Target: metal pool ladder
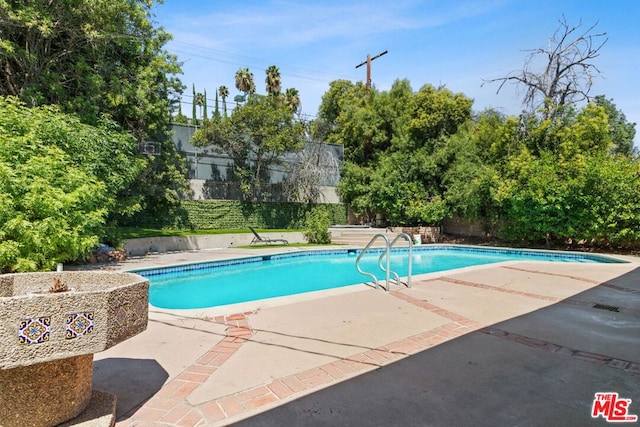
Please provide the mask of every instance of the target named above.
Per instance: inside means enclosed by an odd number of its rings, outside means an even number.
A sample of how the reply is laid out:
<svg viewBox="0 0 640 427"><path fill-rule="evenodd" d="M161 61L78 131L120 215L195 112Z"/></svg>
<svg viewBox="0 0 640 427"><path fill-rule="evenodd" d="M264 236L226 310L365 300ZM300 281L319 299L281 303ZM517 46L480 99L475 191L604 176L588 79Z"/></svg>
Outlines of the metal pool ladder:
<svg viewBox="0 0 640 427"><path fill-rule="evenodd" d="M372 238L358 256L356 260L356 267L359 273L371 277L375 285L376 290L380 286L377 277L372 273L363 271L359 263L366 252L378 238L382 238L385 242L385 248L384 250L378 259L378 266L386 275L386 287L383 287L387 293L390 289L390 281L391 275L395 276L396 284L401 284L401 282L398 274L390 268L390 253L393 246L398 240L402 238L408 241L408 262L407 281L406 285L409 289L411 286L412 262L412 251L413 243L409 235L405 233L402 233L396 236L393 241L390 242L386 235L381 233L377 233ZM385 260L386 262L386 266L382 265Z"/></svg>

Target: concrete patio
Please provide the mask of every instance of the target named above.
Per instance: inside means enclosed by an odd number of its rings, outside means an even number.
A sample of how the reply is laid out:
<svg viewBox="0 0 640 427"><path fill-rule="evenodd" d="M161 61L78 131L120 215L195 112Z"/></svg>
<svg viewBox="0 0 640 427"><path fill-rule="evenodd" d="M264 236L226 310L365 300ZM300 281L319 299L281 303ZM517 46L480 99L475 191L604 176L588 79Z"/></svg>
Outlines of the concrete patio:
<svg viewBox="0 0 640 427"><path fill-rule="evenodd" d="M512 262L413 277L413 289L395 287L389 294L364 285L200 310L162 310L150 306L148 330L94 357L94 389L118 394L117 426L309 425L531 425L606 425L606 419L590 417L595 392L618 392L621 398L631 399L628 414L640 414L640 266L638 258L626 257L627 264L603 264ZM122 270L295 250L292 246L249 250L238 248L150 255L103 268Z"/></svg>

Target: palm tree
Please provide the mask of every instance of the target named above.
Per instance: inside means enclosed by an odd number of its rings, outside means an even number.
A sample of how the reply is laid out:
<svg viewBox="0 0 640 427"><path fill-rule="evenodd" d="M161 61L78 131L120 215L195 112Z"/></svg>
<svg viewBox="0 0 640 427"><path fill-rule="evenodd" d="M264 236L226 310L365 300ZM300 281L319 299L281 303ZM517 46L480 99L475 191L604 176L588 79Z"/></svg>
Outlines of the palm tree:
<svg viewBox="0 0 640 427"><path fill-rule="evenodd" d="M265 80L266 86L266 90L269 95L276 95L280 93L281 87L281 79L279 70L277 66L271 64L266 70L266 76Z"/></svg>
<svg viewBox="0 0 640 427"><path fill-rule="evenodd" d="M253 73L250 72L248 68L240 68L235 75L235 85L237 89L245 94L251 94L255 92L255 87Z"/></svg>
<svg viewBox="0 0 640 427"><path fill-rule="evenodd" d="M227 87L223 85L219 87L218 91L219 95L222 99L224 115L225 117L227 116L226 99L229 95L229 91Z"/></svg>
<svg viewBox="0 0 640 427"><path fill-rule="evenodd" d="M288 88L285 92L285 104L291 108L294 113L297 113L301 105L301 101L300 99L298 90L294 88Z"/></svg>
<svg viewBox="0 0 640 427"><path fill-rule="evenodd" d="M200 107L200 115L202 118L202 108L205 103L205 98L203 94L198 92L195 96L194 99L194 103L195 105Z"/></svg>

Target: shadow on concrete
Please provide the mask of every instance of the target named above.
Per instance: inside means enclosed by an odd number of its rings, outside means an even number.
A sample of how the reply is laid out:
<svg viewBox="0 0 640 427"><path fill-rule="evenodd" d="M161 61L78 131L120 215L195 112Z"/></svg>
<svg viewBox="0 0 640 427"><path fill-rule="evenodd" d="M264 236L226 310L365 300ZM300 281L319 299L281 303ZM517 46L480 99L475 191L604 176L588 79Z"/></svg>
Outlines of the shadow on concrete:
<svg viewBox="0 0 640 427"><path fill-rule="evenodd" d="M94 362L93 379L93 389L117 395L116 419L120 420L122 417L126 416L159 391L169 376L168 372L154 360L150 359L108 358Z"/></svg>
<svg viewBox="0 0 640 427"><path fill-rule="evenodd" d="M640 269L628 273L552 305L465 335L386 366L303 397L248 419L238 422L236 426L269 426L292 425L317 426L335 425L350 426L588 426L611 425L602 416L591 418L592 405L597 392L617 392L621 398L631 399L628 414L640 416Z"/></svg>

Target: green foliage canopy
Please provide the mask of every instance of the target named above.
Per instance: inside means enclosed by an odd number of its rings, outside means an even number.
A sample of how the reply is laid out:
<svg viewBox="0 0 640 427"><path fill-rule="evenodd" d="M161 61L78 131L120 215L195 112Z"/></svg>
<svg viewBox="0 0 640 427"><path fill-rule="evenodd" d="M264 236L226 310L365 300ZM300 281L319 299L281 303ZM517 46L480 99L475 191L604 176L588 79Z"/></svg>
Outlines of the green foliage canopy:
<svg viewBox="0 0 640 427"><path fill-rule="evenodd" d="M613 152L617 154L630 155L634 154L634 140L636 132L635 127L636 123L628 122L624 113L616 107L612 100L602 95L595 97L594 102L598 105L603 107L607 115L609 122L609 132L613 145Z"/></svg>
<svg viewBox="0 0 640 427"><path fill-rule="evenodd" d="M437 224L448 215L449 210L444 198L443 176L453 157L446 149L446 140L453 135L470 119L472 101L461 94L455 94L447 89L425 85L415 94L407 80L397 80L388 92L372 91L368 98L362 98L363 93L357 84L350 86L341 81L335 82L320 109L322 119L334 124L329 138L334 142L342 142L345 148L345 158L339 190L342 200L349 203L354 212L370 217L374 214L382 214L392 224L414 225L419 224Z"/></svg>
<svg viewBox="0 0 640 427"><path fill-rule="evenodd" d="M134 136L138 143L153 141L160 144L161 154L147 163L147 168L129 188L128 193L145 197L142 206L148 209L177 202L177 194L187 190L186 174L181 158L177 156L168 131L170 111L184 87L176 77L181 71L175 56L168 53L162 48L172 37L162 29L153 25L151 10L154 2L150 0L86 0L34 2L0 0L0 80L0 96L15 96L29 106L58 105L63 112L75 114L84 123L101 127L108 117ZM125 151L114 152L110 169L114 180L117 165ZM95 143L94 151L101 152L105 149ZM89 138L84 144L92 144Z"/></svg>
<svg viewBox="0 0 640 427"><path fill-rule="evenodd" d="M549 152L545 152L538 158L524 152L509 163L506 178L496 186L496 201L503 210L504 227L500 230L508 240L526 243L532 243L544 240L548 243L575 240L584 240L598 244L619 244L626 245L640 238L640 173L637 163L628 157L620 156L614 157L597 153L563 162Z"/></svg>
<svg viewBox="0 0 640 427"><path fill-rule="evenodd" d="M0 206L0 272L49 270L59 262L74 260L86 254L98 244L108 213L135 210L139 199L122 194L144 167L144 160L136 157L136 141L111 121L103 118L97 126L83 125L77 117L62 113L55 107L27 108L16 99L0 97L0 197L4 201Z"/></svg>
<svg viewBox="0 0 640 427"><path fill-rule="evenodd" d="M480 114L472 127L449 139L447 144L453 152L459 153L445 177L446 199L453 212L468 218L481 218L488 231L493 231L507 240L523 244L558 243L583 241L606 244L628 244L639 237L640 223L640 202L638 162L630 156L617 154L611 131L611 120L603 106L591 102L578 110L564 113L561 120L540 119L529 117L523 122L514 117L504 117L490 111ZM464 140L464 147L452 145Z"/></svg>
<svg viewBox="0 0 640 427"><path fill-rule="evenodd" d="M156 132L162 132L169 114L169 99L182 89L182 84L173 76L181 71L175 57L166 53L161 47L170 39L170 35L152 25L150 10L154 1L102 0L85 0L42 2L21 2L0 0L0 65L3 71L0 81L0 95L9 95L18 97L29 105L58 104L64 111L77 113L86 123L96 123L106 113L141 140L156 137Z"/></svg>
<svg viewBox="0 0 640 427"><path fill-rule="evenodd" d="M529 244L581 241L626 245L640 237L640 185L637 161L630 156L629 140L634 134L634 125L627 122L611 101L601 98L578 109L571 106L559 106L563 111L548 116L529 114L508 118L492 110L471 117L472 101L461 94L427 85L414 94L407 81L397 81L389 92L373 91L367 99L357 85L337 80L323 99L319 118L330 125L329 140L345 144L345 158L339 190L341 198L356 213L364 215L371 220L375 214L382 214L389 223L402 225L435 224L454 214L483 221L487 229L510 241Z"/></svg>
<svg viewBox="0 0 640 427"><path fill-rule="evenodd" d="M319 109L318 129L328 132L327 141L344 145L345 158L339 190L342 201L348 203L352 211L370 221L374 215L383 215L390 223L403 225L436 224L452 214L483 222L486 231L511 241L525 244L577 242L629 245L640 238L640 203L639 160L633 147L636 123L629 123L612 101L602 96L590 97L593 75L601 73L592 62L606 43L605 33L593 34L594 25L579 33L580 24L571 27L564 19L546 47L534 50L522 70L492 81L503 84L515 83L525 88L523 105L530 107L516 118L488 110L471 116L472 101L462 94L455 94L445 88L425 85L415 94L407 81L396 81L389 92L372 91L366 96L362 84L342 80L332 81ZM533 69L542 64L540 72Z"/></svg>

